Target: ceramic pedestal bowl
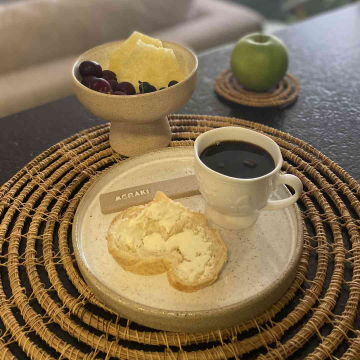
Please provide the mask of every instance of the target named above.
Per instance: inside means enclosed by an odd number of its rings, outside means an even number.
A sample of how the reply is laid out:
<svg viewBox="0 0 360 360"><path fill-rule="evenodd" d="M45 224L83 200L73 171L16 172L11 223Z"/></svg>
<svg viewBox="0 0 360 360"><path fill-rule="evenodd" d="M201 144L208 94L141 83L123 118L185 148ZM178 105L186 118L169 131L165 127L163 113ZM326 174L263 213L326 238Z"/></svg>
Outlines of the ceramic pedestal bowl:
<svg viewBox="0 0 360 360"><path fill-rule="evenodd" d="M167 115L176 111L188 101L195 87L198 61L195 55L188 49L174 43L163 42L163 46L173 50L185 75L185 79L171 87L151 93L126 96L120 96L100 93L90 89L81 84L81 77L78 69L81 62L85 60L90 60L98 62L104 70L108 68L108 59L123 41L107 43L89 50L80 56L75 63L72 70L72 75L76 96L83 105L96 116L111 122L110 133L110 145L117 153L128 156L139 155L157 149L167 147L171 140L171 130L167 119ZM138 79L145 82L145 79Z"/></svg>

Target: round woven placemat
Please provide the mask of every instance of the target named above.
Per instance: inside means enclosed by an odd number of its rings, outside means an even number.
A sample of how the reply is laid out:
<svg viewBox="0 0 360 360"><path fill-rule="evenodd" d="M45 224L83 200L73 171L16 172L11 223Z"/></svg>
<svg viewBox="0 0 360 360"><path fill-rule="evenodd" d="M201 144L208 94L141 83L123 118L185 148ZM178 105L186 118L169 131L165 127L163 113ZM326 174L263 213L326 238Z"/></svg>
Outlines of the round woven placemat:
<svg viewBox="0 0 360 360"><path fill-rule="evenodd" d="M238 104L254 107L270 107L281 106L283 107L292 104L298 96L299 90L299 85L297 80L294 75L287 74L279 84L273 91L259 93L246 90L238 83L231 70L225 70L219 74L214 83L214 90L224 98Z"/></svg>
<svg viewBox="0 0 360 360"><path fill-rule="evenodd" d="M83 131L55 145L37 157L0 188L0 241L1 251L0 314L0 358L67 359L206 359L243 358L273 359L298 358L307 353L307 359L359 359L360 347L360 334L357 313L360 297L360 201L360 185L338 165L304 142L272 128L247 121L232 118L188 115L169 115L173 135L171 146L190 146L199 134L213 128L232 125L247 127L267 134L280 145L284 159L284 170L299 177L304 185L304 193L298 203L303 212L305 240L301 263L295 280L284 296L266 312L251 321L228 329L204 333L176 333L155 331L130 322L111 312L93 295L79 273L71 246L71 231L72 221L79 202L89 187L102 173L125 158L111 151L108 140L109 126L105 125Z"/></svg>

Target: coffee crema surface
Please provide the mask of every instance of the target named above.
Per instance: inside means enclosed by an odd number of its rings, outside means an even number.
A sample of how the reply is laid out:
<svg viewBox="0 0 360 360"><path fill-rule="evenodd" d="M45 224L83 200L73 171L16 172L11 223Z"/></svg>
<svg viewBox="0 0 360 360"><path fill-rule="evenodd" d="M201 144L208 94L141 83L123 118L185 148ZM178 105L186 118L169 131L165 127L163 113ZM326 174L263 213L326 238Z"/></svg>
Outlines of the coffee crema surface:
<svg viewBox="0 0 360 360"><path fill-rule="evenodd" d="M271 155L266 150L259 146L248 142L232 140L227 140L225 141L216 142L204 149L200 155L200 160L209 168L217 172L230 177L242 179L248 179L260 177L269 173L275 169L275 163Z"/></svg>

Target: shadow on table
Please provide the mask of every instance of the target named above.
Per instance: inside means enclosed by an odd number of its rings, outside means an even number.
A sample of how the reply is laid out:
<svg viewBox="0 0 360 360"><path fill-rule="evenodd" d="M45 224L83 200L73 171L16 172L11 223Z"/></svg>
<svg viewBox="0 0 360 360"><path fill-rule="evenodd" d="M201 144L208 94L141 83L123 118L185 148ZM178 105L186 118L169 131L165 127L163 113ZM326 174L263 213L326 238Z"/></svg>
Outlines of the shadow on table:
<svg viewBox="0 0 360 360"><path fill-rule="evenodd" d="M228 116L242 119L257 122L271 127L278 128L282 128L286 116L286 112L294 106L296 102L284 107L274 107L258 108L246 106L234 103L216 94L217 99L225 105L229 107L229 112Z"/></svg>

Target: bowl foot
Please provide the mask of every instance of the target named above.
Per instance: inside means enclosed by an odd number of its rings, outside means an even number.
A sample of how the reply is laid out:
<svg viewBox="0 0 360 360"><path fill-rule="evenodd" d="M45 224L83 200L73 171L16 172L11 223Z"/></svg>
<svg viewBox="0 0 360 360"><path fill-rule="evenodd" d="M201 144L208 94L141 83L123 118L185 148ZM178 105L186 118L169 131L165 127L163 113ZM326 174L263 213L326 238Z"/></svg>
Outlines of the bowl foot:
<svg viewBox="0 0 360 360"><path fill-rule="evenodd" d="M164 117L157 120L145 123L126 123L112 122L111 124L109 138L111 148L118 153L129 157L139 155L161 148L167 147L171 141L171 131L167 117Z"/></svg>

